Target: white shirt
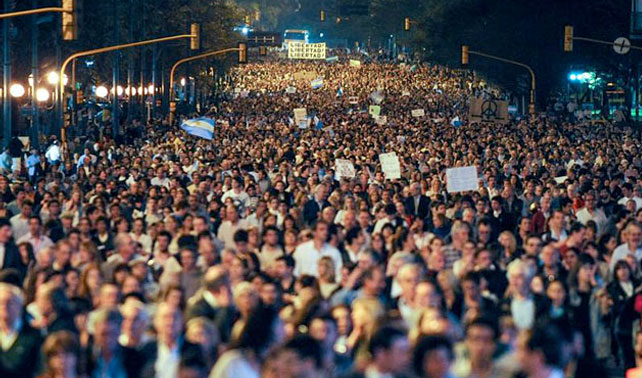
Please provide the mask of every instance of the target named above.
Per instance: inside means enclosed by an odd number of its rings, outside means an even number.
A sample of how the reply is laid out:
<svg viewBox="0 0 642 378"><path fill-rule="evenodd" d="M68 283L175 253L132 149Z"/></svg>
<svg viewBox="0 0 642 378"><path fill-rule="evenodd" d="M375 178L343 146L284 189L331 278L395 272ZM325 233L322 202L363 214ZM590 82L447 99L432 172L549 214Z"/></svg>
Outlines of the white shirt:
<svg viewBox="0 0 642 378"><path fill-rule="evenodd" d="M592 220L596 223L597 227L597 231L598 235L602 234L606 230L608 223L606 216L602 210L598 209L594 209L592 215L588 210L586 206L577 212L576 217L578 221L582 224L586 226L588 221Z"/></svg>
<svg viewBox="0 0 642 378"><path fill-rule="evenodd" d="M17 240L17 244L25 242L29 242L32 246L34 251L34 255L37 256L40 251L45 248L52 246L53 244L52 240L48 237L44 235L41 235L37 238L32 236L30 232Z"/></svg>
<svg viewBox="0 0 642 378"><path fill-rule="evenodd" d="M4 333L0 332L0 348L4 351L8 351L13 345L17 339L20 331L22 327L22 319L17 319L12 328L8 333Z"/></svg>
<svg viewBox="0 0 642 378"><path fill-rule="evenodd" d="M611 258L610 267L610 271L613 272L616 263L621 260L624 260L629 254L634 255L636 261L642 260L642 246L638 246L636 250L634 251L629 250L628 244L624 243L617 247L614 251Z"/></svg>
<svg viewBox="0 0 642 378"><path fill-rule="evenodd" d="M642 199L638 197L634 197L630 198L626 197L622 197L618 202L619 205L625 206L626 204L629 200L633 200L636 204L636 211L642 208Z"/></svg>
<svg viewBox="0 0 642 378"><path fill-rule="evenodd" d="M10 219L12 230L13 236L16 240L29 233L29 217L25 218L19 213Z"/></svg>
<svg viewBox="0 0 642 378"><path fill-rule="evenodd" d="M3 269L4 267L5 256L6 250L4 243L0 243L0 269Z"/></svg>
<svg viewBox="0 0 642 378"><path fill-rule="evenodd" d="M173 378L178 376L178 371L180 360L179 346L176 342L172 349L168 348L165 344L158 342L157 346L158 350L157 359L155 365L156 378Z"/></svg>
<svg viewBox="0 0 642 378"><path fill-rule="evenodd" d="M240 229L245 229L247 228L245 220L240 219L236 224L233 224L229 221L224 221L219 227L218 231L217 236L224 244L224 248L235 248L234 237L235 232Z"/></svg>
<svg viewBox="0 0 642 378"><path fill-rule="evenodd" d="M245 208L249 205L250 201L250 197L249 196L245 191L241 191L239 194L235 193L233 189L231 189L226 192L225 192L221 198L221 202L224 204L227 198L231 198L234 202L239 202L242 207Z"/></svg>
<svg viewBox="0 0 642 378"><path fill-rule="evenodd" d="M224 353L218 360L210 373L209 378L235 378L239 377L248 378L258 378L260 377L259 373L243 356L238 350L232 349Z"/></svg>
<svg viewBox="0 0 642 378"><path fill-rule="evenodd" d="M535 312L535 305L534 301L530 298L522 300L516 299L512 300L510 305L511 307L511 313L517 329L522 330L526 330L531 328L534 322Z"/></svg>
<svg viewBox="0 0 642 378"><path fill-rule="evenodd" d="M321 250L317 250L314 243L314 239L301 244L297 247L292 255L295 261L294 276L299 277L302 275L310 275L318 278L318 262L322 257L327 256L331 257L334 262L335 268L335 277L340 277L341 275L342 261L340 253L338 250L327 243L324 244Z"/></svg>
<svg viewBox="0 0 642 378"><path fill-rule="evenodd" d="M139 237L133 232L131 232L130 235L133 240L141 244L143 249L146 253L151 253L152 251L152 240L150 236L146 234L142 233Z"/></svg>

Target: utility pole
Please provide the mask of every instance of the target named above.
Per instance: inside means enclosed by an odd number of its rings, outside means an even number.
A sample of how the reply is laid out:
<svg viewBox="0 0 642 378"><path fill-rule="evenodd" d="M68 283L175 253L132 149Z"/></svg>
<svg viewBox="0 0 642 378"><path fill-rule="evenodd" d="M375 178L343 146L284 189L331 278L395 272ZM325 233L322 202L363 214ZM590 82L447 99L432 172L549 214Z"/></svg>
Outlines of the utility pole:
<svg viewBox="0 0 642 378"><path fill-rule="evenodd" d="M31 19L32 35L31 41L32 43L32 76L33 80L32 95L32 109L33 107L31 126L31 146L37 148L39 147L39 116L38 103L36 97L36 92L38 84L38 30L37 19L38 15L34 14ZM37 7L38 0L32 0L32 6L35 10Z"/></svg>
<svg viewBox="0 0 642 378"><path fill-rule="evenodd" d="M117 88L119 80L119 51L114 51L113 60L113 82L112 113L112 131L114 142L117 139L119 126L119 101ZM118 0L113 0L114 33L114 45L119 45L119 31L118 8Z"/></svg>
<svg viewBox="0 0 642 378"><path fill-rule="evenodd" d="M4 131L3 135L4 139L4 146L8 147L12 134L11 98L9 91L11 79L11 63L10 40L9 42L10 34L10 20L6 17L3 21L3 59L4 63L3 88L3 115ZM11 11L11 1L5 1L5 5L4 9L7 14Z"/></svg>

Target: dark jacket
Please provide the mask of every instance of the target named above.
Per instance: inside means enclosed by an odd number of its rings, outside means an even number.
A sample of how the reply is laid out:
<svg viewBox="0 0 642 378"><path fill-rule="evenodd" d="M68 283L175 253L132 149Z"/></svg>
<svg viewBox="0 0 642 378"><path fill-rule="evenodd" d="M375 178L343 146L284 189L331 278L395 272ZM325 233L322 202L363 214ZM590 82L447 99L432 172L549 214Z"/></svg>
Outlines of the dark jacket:
<svg viewBox="0 0 642 378"><path fill-rule="evenodd" d="M24 320L22 328L18 334L18 336L12 346L6 351L0 350L0 377L5 377L26 378L35 376L36 371L38 367L39 356L42 339L39 331L33 328Z"/></svg>
<svg viewBox="0 0 642 378"><path fill-rule="evenodd" d="M407 214L424 219L428 216L430 208L430 199L424 195L419 196L419 202L418 206L415 206L415 200L414 196L407 197L404 202L404 206Z"/></svg>
<svg viewBox="0 0 642 378"><path fill-rule="evenodd" d="M141 354L136 349L125 347L118 345L116 354L121 360L122 366L128 377L139 377L142 365ZM98 366L98 360L94 352L93 343L93 339L90 339L89 345L80 349L78 361L78 370L81 375L92 376L94 371Z"/></svg>
<svg viewBox="0 0 642 378"><path fill-rule="evenodd" d="M156 376L155 367L156 361L158 357L158 342L155 340L144 345L139 353L140 357L138 361L139 371L138 376L143 377L152 377ZM179 344L179 357L181 361L193 361L198 360L203 361L203 353L201 348L197 345L186 341L181 338L178 342Z"/></svg>
<svg viewBox="0 0 642 378"><path fill-rule="evenodd" d="M318 213L326 207L330 207L330 203L326 200L323 201L320 207L316 200L312 199L306 202L304 206L303 213L303 218L306 224L311 225L316 221L318 217Z"/></svg>
<svg viewBox="0 0 642 378"><path fill-rule="evenodd" d="M189 320L198 317L204 317L214 322L219 330L222 342L228 342L235 316L235 311L233 307L212 307L205 299L201 297L187 308L186 313L186 319Z"/></svg>

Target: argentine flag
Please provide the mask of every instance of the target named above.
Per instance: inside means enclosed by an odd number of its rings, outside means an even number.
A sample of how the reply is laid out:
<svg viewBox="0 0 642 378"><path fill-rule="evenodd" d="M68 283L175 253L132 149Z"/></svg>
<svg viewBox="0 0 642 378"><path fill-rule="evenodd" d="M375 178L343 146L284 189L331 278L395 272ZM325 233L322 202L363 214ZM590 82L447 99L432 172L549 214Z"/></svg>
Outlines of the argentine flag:
<svg viewBox="0 0 642 378"><path fill-rule="evenodd" d="M322 87L323 85L323 80L322 78L318 78L316 79L311 81L311 85L312 89L318 89Z"/></svg>
<svg viewBox="0 0 642 378"><path fill-rule="evenodd" d="M194 136L210 140L213 138L214 128L215 123L213 119L202 117L204 118L199 118L187 120L182 123L181 128L191 135Z"/></svg>

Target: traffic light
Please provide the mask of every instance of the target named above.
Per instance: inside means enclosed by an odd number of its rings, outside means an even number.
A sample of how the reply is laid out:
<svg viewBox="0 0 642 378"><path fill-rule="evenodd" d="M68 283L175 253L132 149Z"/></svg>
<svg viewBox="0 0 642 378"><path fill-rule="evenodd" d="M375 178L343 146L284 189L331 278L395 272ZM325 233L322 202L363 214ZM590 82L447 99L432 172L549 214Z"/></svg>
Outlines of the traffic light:
<svg viewBox="0 0 642 378"><path fill-rule="evenodd" d="M62 14L62 36L63 40L77 40L77 23L75 1L77 0L62 0L62 7L64 11Z"/></svg>
<svg viewBox="0 0 642 378"><path fill-rule="evenodd" d="M322 10L320 12L320 20L321 22L325 22L325 12L326 11Z"/></svg>
<svg viewBox="0 0 642 378"><path fill-rule="evenodd" d="M564 46L564 51L567 52L571 52L573 49L573 27L569 25L567 25L566 27L565 25Z"/></svg>
<svg viewBox="0 0 642 378"><path fill-rule="evenodd" d="M409 31L410 30L410 26L411 22L409 17L406 17L404 20L404 29L405 31Z"/></svg>
<svg viewBox="0 0 642 378"><path fill-rule="evenodd" d="M469 62L469 47L466 45L462 45L462 65L466 66Z"/></svg>
<svg viewBox="0 0 642 378"><path fill-rule="evenodd" d="M238 45L238 64L246 64L247 62L247 44L244 42L239 42Z"/></svg>
<svg viewBox="0 0 642 378"><path fill-rule="evenodd" d="M190 39L190 49L193 50L198 50L200 47L200 29L199 24L195 23L194 23L192 24L191 25L191 29L190 33L192 36Z"/></svg>

